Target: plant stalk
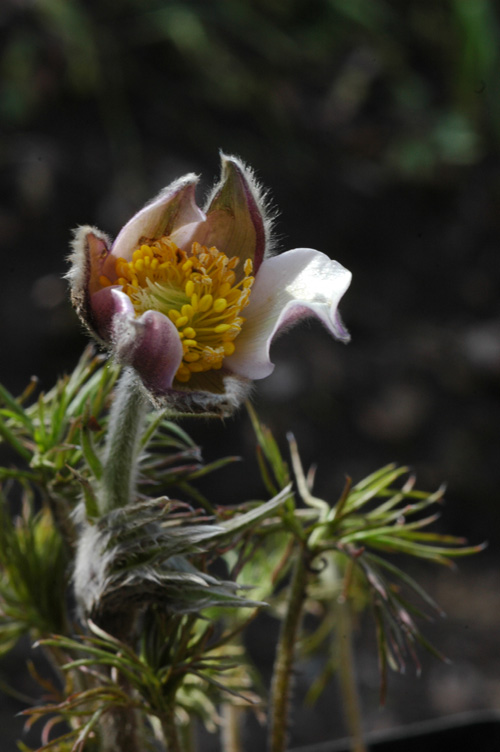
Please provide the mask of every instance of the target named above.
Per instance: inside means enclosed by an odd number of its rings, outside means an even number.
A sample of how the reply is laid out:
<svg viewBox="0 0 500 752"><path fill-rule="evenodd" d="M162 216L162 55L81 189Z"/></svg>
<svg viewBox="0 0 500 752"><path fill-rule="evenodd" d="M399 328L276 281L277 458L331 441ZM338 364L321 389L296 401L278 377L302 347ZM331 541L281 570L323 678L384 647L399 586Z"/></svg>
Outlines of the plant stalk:
<svg viewBox="0 0 500 752"><path fill-rule="evenodd" d="M162 714L161 721L163 735L166 745L167 752L183 752L180 740L179 733L175 719L175 713L173 705L170 709Z"/></svg>
<svg viewBox="0 0 500 752"><path fill-rule="evenodd" d="M286 613L281 628L274 665L270 705L271 711L269 738L269 752L285 752L287 743L287 728L290 700L290 689L296 645L300 628L308 578L308 562L305 550L301 547L297 552L290 587Z"/></svg>
<svg viewBox="0 0 500 752"><path fill-rule="evenodd" d="M366 752L366 746L364 742L359 697L355 676L355 670L352 640L352 624L349 600L343 595L339 597L337 612L338 616L337 635L337 653L339 672L339 679L346 723L351 742L351 752Z"/></svg>
<svg viewBox="0 0 500 752"><path fill-rule="evenodd" d="M223 752L242 752L240 728L241 708L237 707L229 702L225 702L221 707L221 715L223 720L221 736L221 747Z"/></svg>
<svg viewBox="0 0 500 752"><path fill-rule="evenodd" d="M103 472L101 480L101 492L98 499L99 513L103 515L112 510L127 505L131 500L134 491L137 468L136 468L140 434L146 412L146 401L139 388L134 372L130 369L125 369L121 377L111 409L110 414L107 440L103 460Z"/></svg>
<svg viewBox="0 0 500 752"><path fill-rule="evenodd" d="M118 752L118 750L127 750L127 752L144 752L144 740L141 740L138 725L141 721L138 717L138 713L129 708L121 707L115 707L104 714L101 720L101 737L100 752Z"/></svg>
<svg viewBox="0 0 500 752"><path fill-rule="evenodd" d="M99 514L104 515L114 509L126 506L133 498L137 471L137 458L139 450L139 441L146 411L146 402L140 390L133 369L125 368L120 378L110 412L107 437L102 464L102 473L97 501ZM116 752L121 749L130 752L143 752L144 745L142 720L137 711L118 706L111 709L101 719L101 739L100 752ZM130 644L135 614L130 614L108 630ZM132 690L124 678L120 683L127 694Z"/></svg>

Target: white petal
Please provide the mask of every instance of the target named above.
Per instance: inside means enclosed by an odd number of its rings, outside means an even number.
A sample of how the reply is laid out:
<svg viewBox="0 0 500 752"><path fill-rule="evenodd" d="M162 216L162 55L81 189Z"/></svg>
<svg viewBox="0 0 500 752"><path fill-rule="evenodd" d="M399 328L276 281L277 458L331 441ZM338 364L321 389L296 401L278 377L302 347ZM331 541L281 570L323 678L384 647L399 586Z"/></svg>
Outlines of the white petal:
<svg viewBox="0 0 500 752"><path fill-rule="evenodd" d="M198 177L193 174L188 174L168 186L152 201L132 217L119 233L113 245L112 252L115 257L120 257L130 260L133 252L140 244L143 238L150 239L157 239L165 235L170 235L174 230L187 224L203 222L207 218L195 203L194 192Z"/></svg>
<svg viewBox="0 0 500 752"><path fill-rule="evenodd" d="M224 363L233 372L251 379L263 378L271 374L274 368L269 356L271 343L278 331L307 316L314 316L320 319L335 338L347 342L350 336L342 324L337 308L341 298L348 288L352 277L351 273L340 264L319 251L301 248L264 260L255 281L248 306L243 312L245 322L240 333L235 341L236 349L233 355L226 357Z"/></svg>

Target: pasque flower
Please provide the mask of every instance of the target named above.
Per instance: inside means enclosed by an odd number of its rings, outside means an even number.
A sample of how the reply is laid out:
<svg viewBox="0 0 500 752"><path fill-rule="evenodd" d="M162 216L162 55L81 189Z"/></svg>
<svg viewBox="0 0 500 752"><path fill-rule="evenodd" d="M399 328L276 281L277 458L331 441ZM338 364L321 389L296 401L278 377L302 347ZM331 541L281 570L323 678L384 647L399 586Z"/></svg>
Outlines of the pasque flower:
<svg viewBox="0 0 500 752"><path fill-rule="evenodd" d="M84 324L118 361L134 368L154 403L187 412L229 414L246 395L252 380L267 377L275 368L270 359L270 344L280 331L308 315L318 317L335 338L348 342L349 336L338 315L338 303L352 280L350 272L321 252L303 247L275 255L270 255L270 224L262 194L250 170L237 159L222 155L222 176L209 197L204 212L195 203L196 174L189 174L172 183L123 227L113 244L99 229L85 225L76 230L69 274L73 303Z"/></svg>

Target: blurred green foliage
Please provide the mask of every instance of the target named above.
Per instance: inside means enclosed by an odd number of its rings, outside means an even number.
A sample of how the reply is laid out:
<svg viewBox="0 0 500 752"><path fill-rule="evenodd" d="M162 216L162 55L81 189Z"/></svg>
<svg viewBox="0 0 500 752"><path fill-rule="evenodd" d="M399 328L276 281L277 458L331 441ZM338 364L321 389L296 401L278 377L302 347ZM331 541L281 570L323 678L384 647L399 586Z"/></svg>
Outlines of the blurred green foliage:
<svg viewBox="0 0 500 752"><path fill-rule="evenodd" d="M358 290L349 320L366 304L366 289L374 299L366 318L381 333L376 349L395 329L397 338L384 350L362 354L363 334L349 352L353 390L332 395L340 376L322 369L309 373L305 403L309 420L315 405L329 441L320 436L320 449L331 454L331 421L336 420L343 438L336 448L339 473L366 453L363 442L349 441L350 425L360 420L359 408L373 391L394 406L399 398L392 386L407 373L393 355L400 351L404 365L422 360L420 380L435 389L417 411L426 411L440 424L426 433L414 430L426 446L416 459L444 463L436 477L450 477L465 499L474 491L475 513L486 498L497 515L497 412L474 401L485 377L465 368L449 343L455 341L456 329L438 329L438 323L456 318L440 309L423 334L417 325L411 333L400 298L414 303L420 323L422 287L428 291L427 309L457 302L476 317L498 309L492 269L497 267L498 179L483 170L470 171L497 156L500 141L500 17L494 0L4 0L0 3L0 165L4 187L0 226L11 257L23 268L23 305L19 305L19 288L7 279L3 304L15 301L14 339L3 349L10 354L8 378L22 354L30 362L24 366L22 382L42 355L59 369L62 352L68 353L66 313L34 316L27 300L26 272L47 275L51 251L60 274L68 227L82 221L106 221L104 228L112 232L151 192L186 169L205 169L219 147L239 153L264 175L280 198L299 187L291 219L295 214L308 233L319 213L325 213L323 233L331 234L330 218L334 204L336 244L357 245ZM2 439L22 441L36 422L39 452L25 479L43 484L50 499L58 503L62 484L71 484L75 499L86 481L83 456L90 466L102 426L88 422L82 406L71 401L57 413L60 395L50 391L29 409L14 415L9 395L2 395ZM21 551L25 541L34 540L24 578L19 585L7 577L2 585L10 619L42 556L44 580L59 594L67 582L52 577L56 557L68 555L46 533L46 516L16 528L4 526L4 535ZM175 487L207 509L207 500L189 482L207 471L183 436L164 435L171 443L173 465L162 466ZM261 427L259 439L270 456L258 455L266 486L282 487L288 474L270 435ZM399 224L394 222L393 195L377 189L405 181L423 182L428 192L405 195ZM388 448L383 428L371 426L374 440L369 450L415 458L414 446L402 446L397 434ZM26 611L3 646L47 613L41 596L34 611ZM150 458L142 466L144 488L149 489L161 468ZM374 229L362 201L366 190L382 198L373 206ZM440 205L433 189L443 183L452 188ZM355 199L335 203L340 194L355 185ZM488 390L496 396L498 381L496 371L489 375ZM365 575L356 559L355 596ZM353 229L368 224L369 244ZM482 512L470 516L495 533ZM287 426L298 425L301 419L286 411ZM66 463L78 464L81 475L72 477ZM398 337L394 318L403 323L404 336ZM417 265L427 266L430 276L418 276ZM15 342L23 342L23 353L12 353ZM2 480L9 483L10 467L2 469ZM384 270L373 278L373 260ZM364 263L369 284L360 284ZM61 626L41 621L44 630ZM310 453L320 454L311 437ZM385 569L386 580L399 574ZM420 290L412 295L408 279ZM275 406L275 424L283 402Z"/></svg>
<svg viewBox="0 0 500 752"><path fill-rule="evenodd" d="M1 60L0 116L7 127L28 127L34 120L72 101L89 103L120 154L141 161L141 142L146 134L169 139L173 146L202 143L216 148L227 141L226 134L237 126L257 151L257 139L278 140L299 163L308 157L304 143L316 134L325 149L334 149L338 138L359 158L380 159L387 169L403 176L427 178L437 164L472 164L500 143L500 99L497 94L500 67L498 15L493 0L336 0L240 0L184 1L134 0L87 2L80 0L35 0L29 3L7 1L2 13L4 42Z"/></svg>
<svg viewBox="0 0 500 752"><path fill-rule="evenodd" d="M264 605L281 623L270 699L272 751L282 750L296 647L301 640L301 612L313 613L317 626L308 630L303 652L327 654L324 669L311 688L310 697L318 697L336 670L354 686L352 668L339 659L351 631L350 612L372 610L377 634L382 691L384 695L388 668L402 672L419 645L437 653L422 634L416 619L440 612L430 595L389 556L402 555L449 566L454 558L479 552L482 546L466 546L464 539L427 530L436 520L435 507L442 501L442 490L432 494L416 490L407 469L389 465L353 485L348 481L338 500L313 496L314 470L305 476L294 437L289 435L292 475L274 436L248 405L257 443L257 457L263 484L274 497L266 502L240 500L241 483L235 489L231 507L208 502L192 484L235 459L223 457L204 466L199 448L183 429L165 418L165 412L150 412L140 430L136 491L130 503L101 513L97 502L106 452L104 445L118 369L87 347L73 373L34 400L35 380L19 399L0 387L0 442L17 455L20 466L0 467L0 606L0 657L10 652L24 635L38 641L58 671L62 691L51 685L47 704L26 710L28 726L49 713L72 727L59 741L43 745L47 750L71 740L76 752L87 748L105 714L140 712L161 722L164 738L170 742L173 725L188 726L196 715L214 730L218 706L235 701L238 708L261 701L256 677L244 650L246 628ZM180 497L148 497L171 490ZM42 737L47 739L54 720L48 719ZM197 510L186 502L186 496L202 504ZM12 515L11 506L20 500L20 513ZM124 410L120 399L113 408Z"/></svg>

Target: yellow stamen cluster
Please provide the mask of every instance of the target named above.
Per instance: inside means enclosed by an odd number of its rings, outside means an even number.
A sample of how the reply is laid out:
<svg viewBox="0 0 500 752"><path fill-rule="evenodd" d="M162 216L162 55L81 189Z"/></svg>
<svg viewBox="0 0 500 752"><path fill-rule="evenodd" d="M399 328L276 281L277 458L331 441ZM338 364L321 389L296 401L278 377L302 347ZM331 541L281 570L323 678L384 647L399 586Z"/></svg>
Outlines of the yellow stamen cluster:
<svg viewBox="0 0 500 752"><path fill-rule="evenodd" d="M135 249L130 262L120 257L116 262L116 283L104 276L99 280L103 286L119 284L131 299L138 316L148 310L157 310L167 315L177 328L183 347L183 359L175 377L179 382L189 382L191 374L221 368L225 356L233 354L235 347L234 340L238 335L245 319L239 314L248 303L254 278L252 261L248 258L244 264L244 272L237 283L235 270L239 261L237 257L229 258L215 247L208 248L194 242L190 253L180 250L168 236Z"/></svg>

